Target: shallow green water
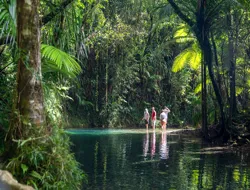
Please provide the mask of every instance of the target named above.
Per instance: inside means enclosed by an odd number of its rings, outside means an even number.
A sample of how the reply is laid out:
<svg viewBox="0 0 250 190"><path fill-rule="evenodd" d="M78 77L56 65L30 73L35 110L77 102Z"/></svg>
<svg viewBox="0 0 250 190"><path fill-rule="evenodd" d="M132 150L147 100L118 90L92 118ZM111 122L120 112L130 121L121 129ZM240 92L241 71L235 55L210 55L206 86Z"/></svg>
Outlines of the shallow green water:
<svg viewBox="0 0 250 190"><path fill-rule="evenodd" d="M157 132L142 130L69 130L68 132L74 145L72 149L76 156L77 160L81 163L84 170L88 175L88 185L84 186L83 189L108 189L137 189L195 189L250 189L250 153L233 151L222 151L220 148L214 149L203 143L198 139L194 139L180 135L172 135L156 131Z"/></svg>

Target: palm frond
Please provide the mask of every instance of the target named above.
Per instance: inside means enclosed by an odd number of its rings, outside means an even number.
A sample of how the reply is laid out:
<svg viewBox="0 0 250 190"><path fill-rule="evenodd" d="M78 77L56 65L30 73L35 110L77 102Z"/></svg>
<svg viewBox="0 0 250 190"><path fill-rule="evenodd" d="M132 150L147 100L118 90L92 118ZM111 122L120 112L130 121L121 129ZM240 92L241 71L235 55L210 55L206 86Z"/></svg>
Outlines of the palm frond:
<svg viewBox="0 0 250 190"><path fill-rule="evenodd" d="M16 0L9 0L11 1L4 0L0 0L0 38L2 38L4 36L16 36ZM8 39L5 40L8 41Z"/></svg>
<svg viewBox="0 0 250 190"><path fill-rule="evenodd" d="M75 60L72 56L53 46L42 44L41 47L41 52L43 60L42 69L43 73L48 72L59 72L65 75L65 76L74 77L80 73L82 71L80 66Z"/></svg>

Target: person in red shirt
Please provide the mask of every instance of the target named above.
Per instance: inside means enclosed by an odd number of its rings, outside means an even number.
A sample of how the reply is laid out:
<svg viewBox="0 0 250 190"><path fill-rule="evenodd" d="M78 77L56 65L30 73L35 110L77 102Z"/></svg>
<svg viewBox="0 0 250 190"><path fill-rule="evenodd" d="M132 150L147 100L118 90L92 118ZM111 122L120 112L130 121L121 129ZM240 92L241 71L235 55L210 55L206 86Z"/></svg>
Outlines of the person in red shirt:
<svg viewBox="0 0 250 190"><path fill-rule="evenodd" d="M155 129L156 121L156 112L154 107L152 107L151 121L152 127L154 129Z"/></svg>

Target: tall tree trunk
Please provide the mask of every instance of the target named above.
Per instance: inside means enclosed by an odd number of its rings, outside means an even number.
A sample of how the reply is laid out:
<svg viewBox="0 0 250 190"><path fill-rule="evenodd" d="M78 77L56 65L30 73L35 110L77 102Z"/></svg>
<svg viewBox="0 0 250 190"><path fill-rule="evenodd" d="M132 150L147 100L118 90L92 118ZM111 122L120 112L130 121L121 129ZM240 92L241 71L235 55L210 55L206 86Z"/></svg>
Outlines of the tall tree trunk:
<svg viewBox="0 0 250 190"><path fill-rule="evenodd" d="M225 130L225 122L224 107L223 102L219 88L217 83L216 82L213 69L212 60L212 52L211 45L209 39L209 27L210 26L206 25L205 18L205 8L206 0L198 0L198 13L196 19L197 24L197 28L196 35L204 55L204 65L207 65L208 67L209 76L212 83L213 87L216 97L220 110L221 119L220 117L221 125L221 133L222 135ZM203 126L205 132L207 132L207 127L208 126ZM203 81L204 86L206 82L207 81ZM205 68L203 72L206 72ZM202 108L206 110L206 107ZM205 124L205 120L203 123ZM206 98L205 95L204 98ZM204 111L206 114L205 110Z"/></svg>
<svg viewBox="0 0 250 190"><path fill-rule="evenodd" d="M202 48L204 53L204 59L208 66L208 68L210 79L212 83L213 87L216 97L220 109L221 121L221 135L225 130L225 119L224 106L221 94L218 86L215 79L212 62L212 52L211 45L209 39L207 35L205 35L204 38L204 43ZM209 32L205 33L208 34L208 33Z"/></svg>
<svg viewBox="0 0 250 190"><path fill-rule="evenodd" d="M17 39L20 56L18 61L17 82L17 97L16 108L19 114L20 118L18 126L19 128L19 134L15 134L19 137L28 137L25 135L29 135L27 132L28 127L37 127L41 129L45 124L44 107L44 103L43 92L41 83L42 79L41 68L40 41L40 37L39 14L38 10L39 4L39 0L32 0L28 1L24 0L17 0Z"/></svg>
<svg viewBox="0 0 250 190"><path fill-rule="evenodd" d="M202 80L202 130L205 137L206 138L208 139L207 117L207 90L206 79L207 81L206 73L206 69L207 63L205 55L206 55L204 51L205 51L203 47L204 43L205 34L206 30L205 25L205 17L204 19L205 11L205 0L198 0L197 2L198 4L197 15L196 19L198 32L197 30L196 35L199 41L201 47L203 51L202 52L201 75L202 74L201 78Z"/></svg>
<svg viewBox="0 0 250 190"><path fill-rule="evenodd" d="M228 27L229 27L228 34L228 38L229 42L228 46L229 52L229 74L230 98L229 102L230 106L229 111L229 126L233 125L232 124L232 118L236 111L236 98L235 81L235 63L234 59L235 55L234 54L234 44L232 24L232 16L230 12L231 8L229 10L229 14L227 15Z"/></svg>
<svg viewBox="0 0 250 190"><path fill-rule="evenodd" d="M211 34L211 37L213 49L214 59L216 67L217 78L218 84L218 86L221 93L222 91L222 81L220 71L218 56L217 51L217 47L215 41L213 32L209 33Z"/></svg>
<svg viewBox="0 0 250 190"><path fill-rule="evenodd" d="M207 79L206 72L206 63L204 57L204 53L202 53L203 57L202 55L201 72L202 88L202 129L203 135L207 138L208 138L208 134L207 121L207 92L206 77Z"/></svg>
<svg viewBox="0 0 250 190"><path fill-rule="evenodd" d="M222 97L223 97L222 90L222 81L220 71L218 56L217 51L217 47L215 41L213 32L209 33L211 34L211 37L213 49L214 59L216 67L216 71L218 84L218 87ZM215 108L215 117L214 124L216 124L217 118L217 111ZM217 105L217 103L215 106L216 109Z"/></svg>

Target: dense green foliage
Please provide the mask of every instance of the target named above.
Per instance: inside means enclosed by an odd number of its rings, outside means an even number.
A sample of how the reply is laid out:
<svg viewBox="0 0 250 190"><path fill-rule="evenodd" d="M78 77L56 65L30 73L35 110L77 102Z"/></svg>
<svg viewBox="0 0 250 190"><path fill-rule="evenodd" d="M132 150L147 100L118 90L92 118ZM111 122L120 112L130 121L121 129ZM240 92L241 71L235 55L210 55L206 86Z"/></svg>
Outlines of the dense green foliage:
<svg viewBox="0 0 250 190"><path fill-rule="evenodd" d="M78 78L80 86L70 89L70 94L74 101L69 103L67 107L70 118L70 125L77 121L76 125L96 127L115 127L138 126L144 108L154 106L160 111L163 106L167 105L172 109L170 124L196 125L201 123L201 91L202 83L201 72L202 52L196 36L190 26L177 16L167 1L144 1L90 1L83 4L78 3L77 5L85 8L78 11L84 16L78 17L79 28L83 32L85 37L76 53L78 58L82 62L83 72ZM247 3L235 2L233 1L229 4L224 1L207 4L205 12L210 16L207 25L210 30L208 36L212 46L213 55L212 68L215 76L214 80L217 84L223 101L223 111L229 118L231 97L230 62L235 62L235 71L236 79L235 84L236 108L233 115L233 122L242 122L237 119L238 115L244 115L249 118L249 79L248 75L249 71L249 34L249 13L247 9ZM220 123L220 109L216 100L218 96L214 92L214 84L208 75L206 80L207 88L207 111L208 125ZM180 10L186 13L190 18L194 18L197 6L197 1L177 1ZM229 25L229 16L233 19ZM236 9L230 11L233 5ZM232 45L229 40L234 41ZM229 52L231 48L234 52Z"/></svg>
<svg viewBox="0 0 250 190"><path fill-rule="evenodd" d="M33 137L23 140L19 140L15 142L18 143L18 148L16 154L9 162L6 167L6 169L10 170L14 176L22 182L32 186L38 189L78 189L82 185L84 177L79 165L75 160L73 153L70 153L70 144L69 139L63 131L55 126L53 126L53 131L51 135L47 135L36 137L38 138ZM30 131L35 135L36 131Z"/></svg>
<svg viewBox="0 0 250 190"><path fill-rule="evenodd" d="M139 127L144 108L156 107L157 115L165 105L171 109L169 125L188 125L197 126L204 125L202 120L206 119L205 124L209 131L214 126L226 126L225 131L231 136L240 136L250 130L250 107L249 103L250 83L250 40L249 29L250 23L249 12L250 4L243 0L234 1L228 0L212 1L206 4L206 0L179 0L173 1L169 0L88 0L84 1L78 0L40 0L42 55L42 83L45 98L44 102L48 128L53 132L46 139L43 146L27 139L16 139L19 144L17 153L10 166L17 176L27 182L46 187L53 185L50 180L65 181L61 179L48 179L50 175L55 176L51 173L44 177L41 173L48 170L45 160L49 159L47 154L57 158L64 149L68 153L68 142L58 143L64 136L59 132L65 124L69 127ZM2 137L9 131L9 126L16 122L15 102L19 100L15 95L17 66L20 52L17 48L16 37L16 0L0 0L0 126ZM67 166L73 162L72 171L78 171L77 179L82 179L71 154L69 160L65 159L63 173L68 170ZM31 149L25 146L30 143L40 153L31 158L26 156ZM40 171L35 160L30 160L38 156L43 167ZM205 15L203 22L198 19L198 14ZM204 30L203 38L199 30L202 24ZM46 150L49 145L56 149ZM21 155L25 155L22 160L17 159ZM40 175L33 175L31 171L35 171ZM208 47L202 39L207 39ZM36 180L29 178L31 174ZM63 172L58 168L57 173Z"/></svg>

